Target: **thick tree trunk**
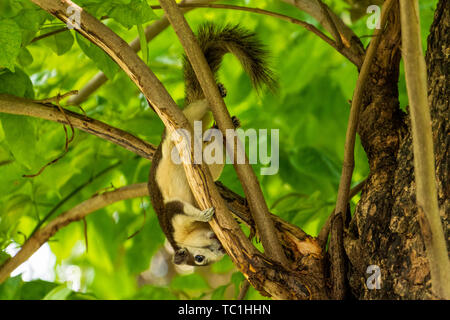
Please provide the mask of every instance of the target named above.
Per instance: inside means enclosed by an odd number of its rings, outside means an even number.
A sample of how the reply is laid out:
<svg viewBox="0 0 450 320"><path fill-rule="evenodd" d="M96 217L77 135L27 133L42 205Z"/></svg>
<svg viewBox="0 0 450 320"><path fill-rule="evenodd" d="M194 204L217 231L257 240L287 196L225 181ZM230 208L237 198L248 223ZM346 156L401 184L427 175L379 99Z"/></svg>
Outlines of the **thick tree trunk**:
<svg viewBox="0 0 450 320"><path fill-rule="evenodd" d="M368 156L370 168L370 176L366 184L345 238L345 248L349 258L349 269L348 278L352 293L357 299L428 299L437 298L431 293L430 272L427 257L419 223L415 195L413 152L409 115L401 112L399 108L397 87L399 60L400 27L398 6L394 6L388 27L384 34L372 72L371 85L366 88L366 100L360 117L359 132L362 143ZM428 42L427 56L429 96L432 119L440 211L448 245L448 220L450 211L449 188L449 147L450 143L449 136L448 69L450 5L447 0L439 0ZM379 266L381 281L379 289L369 289L365 281L374 272L366 273L371 265Z"/></svg>

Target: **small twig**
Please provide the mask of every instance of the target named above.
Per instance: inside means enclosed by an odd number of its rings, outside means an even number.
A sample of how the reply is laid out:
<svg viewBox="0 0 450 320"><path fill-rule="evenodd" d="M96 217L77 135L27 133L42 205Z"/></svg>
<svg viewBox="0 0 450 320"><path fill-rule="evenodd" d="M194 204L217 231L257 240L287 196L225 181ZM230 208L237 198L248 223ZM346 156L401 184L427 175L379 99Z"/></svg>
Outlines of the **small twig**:
<svg viewBox="0 0 450 320"><path fill-rule="evenodd" d="M60 208L68 201L72 198L82 190L98 178L103 175L107 172L115 168L120 165L121 165L122 161L119 161L114 164L104 169L98 173L94 176L91 176L87 181L80 185L71 192L57 203L45 216L44 218L40 220L33 230L30 235L30 237L34 235L39 228Z"/></svg>
<svg viewBox="0 0 450 320"><path fill-rule="evenodd" d="M250 287L250 284L245 278L240 289L239 296L238 294L237 300L244 300L247 293Z"/></svg>
<svg viewBox="0 0 450 320"><path fill-rule="evenodd" d="M70 122L76 128L104 139L122 147L146 159L151 160L156 149L156 147L146 142L127 132L108 125L102 122L79 114L68 110L64 108L64 114L69 118ZM40 103L36 103L31 100L3 94L0 94L0 112L34 117L61 123L69 124L66 119L56 106Z"/></svg>
<svg viewBox="0 0 450 320"><path fill-rule="evenodd" d="M145 225L146 221L146 212L145 208L142 208L143 216L143 221L141 227L132 234L126 238L128 239L126 240L129 240L136 236L138 234L142 231Z"/></svg>
<svg viewBox="0 0 450 320"><path fill-rule="evenodd" d="M103 193L112 191L117 189L111 182L110 186L102 188L94 193L91 197L93 197L103 194Z"/></svg>
<svg viewBox="0 0 450 320"><path fill-rule="evenodd" d="M78 90L73 90L61 95L61 94L58 93L56 96L48 98L36 100L33 100L33 102L37 103L46 104L56 102L58 102L66 98L67 97L78 94Z"/></svg>
<svg viewBox="0 0 450 320"><path fill-rule="evenodd" d="M295 193L290 193L279 198L274 202L270 208L270 210L272 210L280 203L286 199L292 197L297 197L301 198L308 197L308 195L307 194L299 193L293 192Z"/></svg>
<svg viewBox="0 0 450 320"><path fill-rule="evenodd" d="M60 97L59 93L57 97L42 100L38 100L42 103L46 104L50 101L54 99L56 99L56 105L61 113L62 113L67 122L70 126L72 133L72 135L70 139L68 137L68 133L65 125L63 123L63 127L65 134L65 146L64 151L62 154L45 165L35 174L27 175L23 175L23 177L29 178L33 178L40 175L47 167L55 163L65 156L65 155L68 151L69 144L73 141L75 134L75 132L73 126L71 122L60 105L59 101L66 96L73 94L73 92L77 92L78 91L73 91L61 96Z"/></svg>
<svg viewBox="0 0 450 320"><path fill-rule="evenodd" d="M18 234L22 236L23 236L24 240L25 243L27 241L27 237L26 234L19 230L18 229L17 234Z"/></svg>
<svg viewBox="0 0 450 320"><path fill-rule="evenodd" d="M27 178L33 178L40 175L47 167L57 162L62 158L64 157L67 152L66 149L61 155L54 159L49 162L40 168L38 172L33 174L23 174L22 177Z"/></svg>
<svg viewBox="0 0 450 320"><path fill-rule="evenodd" d="M327 243L331 225L332 217L334 216L335 210L334 208L333 210L322 227L317 237L320 246L325 250L325 247ZM356 195L361 191L365 184L367 180L368 179L365 179L350 190L349 196L348 198L348 202Z"/></svg>
<svg viewBox="0 0 450 320"><path fill-rule="evenodd" d="M68 138L68 134L65 125L63 126L64 128L65 133L66 137L65 150L67 153L68 149L68 145L73 141L75 133L74 130L73 126L70 120L63 109L60 104L60 101L66 98L67 97L78 94L78 90L73 90L63 94L64 95L58 94L57 96L40 100L34 100L34 102L44 104L48 104L52 102L55 102L59 110L63 115L70 127L72 132L72 136L69 140Z"/></svg>
<svg viewBox="0 0 450 320"><path fill-rule="evenodd" d="M331 32L330 32L334 38L338 50L341 50L343 47L341 36L334 21L331 16L326 5L321 1L323 0L317 0L322 10L324 16L328 22L331 27Z"/></svg>
<svg viewBox="0 0 450 320"><path fill-rule="evenodd" d="M221 9L225 9L243 11L270 16L276 18L298 25L303 27L309 31L315 34L339 52L345 56L345 54L341 51L342 47L342 41L340 48L338 44L318 29L313 25L301 20L285 15L262 9L234 5L220 4L179 4L178 7L183 8L200 8ZM155 6L150 6L154 9L159 9L162 7L158 5L153 5Z"/></svg>
<svg viewBox="0 0 450 320"><path fill-rule="evenodd" d="M14 162L14 160L3 160L5 161L0 161L0 167L3 166L10 164Z"/></svg>
<svg viewBox="0 0 450 320"><path fill-rule="evenodd" d="M89 199L79 204L53 220L47 225L28 238L18 253L13 257L4 262L0 267L0 283L6 280L9 276L11 272L24 262L58 231L60 229L75 221L81 220L89 214L112 203L123 200L148 195L147 183L143 183L121 188L111 192L105 193Z"/></svg>
<svg viewBox="0 0 450 320"><path fill-rule="evenodd" d="M87 224L86 217L83 217L82 222L83 220L83 230L85 243L86 253L88 252L88 241L87 228Z"/></svg>
<svg viewBox="0 0 450 320"><path fill-rule="evenodd" d="M69 144L74 140L75 134L74 128L70 120L66 114L64 110L61 106L58 100L56 103L56 105L59 110L63 115L69 125L71 129L72 135L70 139L68 137L68 133L66 127L66 125L63 125L63 126L65 133L66 140L65 143L65 153L66 151L67 153Z"/></svg>
<svg viewBox="0 0 450 320"><path fill-rule="evenodd" d="M67 27L63 27L65 28L62 28L49 32L45 34L43 34L32 39L30 43L34 43L35 42L43 39L69 30Z"/></svg>
<svg viewBox="0 0 450 320"><path fill-rule="evenodd" d="M321 4L316 1L318 0L281 0L292 5L300 10L305 12L319 22L331 35L335 34L334 27L338 30L343 46L340 52L360 69L363 59L365 51L363 45L351 28L346 25L333 11L329 9L327 5L323 3ZM327 11L331 19L331 21L324 15ZM324 7L328 10L325 12L323 9Z"/></svg>

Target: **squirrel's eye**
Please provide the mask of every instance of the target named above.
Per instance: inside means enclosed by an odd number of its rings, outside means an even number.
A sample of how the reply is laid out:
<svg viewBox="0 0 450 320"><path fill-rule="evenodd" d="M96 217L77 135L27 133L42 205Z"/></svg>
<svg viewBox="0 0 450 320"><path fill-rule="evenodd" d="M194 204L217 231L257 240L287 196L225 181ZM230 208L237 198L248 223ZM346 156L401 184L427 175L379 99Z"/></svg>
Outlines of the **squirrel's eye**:
<svg viewBox="0 0 450 320"><path fill-rule="evenodd" d="M200 255L196 255L194 258L196 262L200 263L203 262L204 258L204 256Z"/></svg>

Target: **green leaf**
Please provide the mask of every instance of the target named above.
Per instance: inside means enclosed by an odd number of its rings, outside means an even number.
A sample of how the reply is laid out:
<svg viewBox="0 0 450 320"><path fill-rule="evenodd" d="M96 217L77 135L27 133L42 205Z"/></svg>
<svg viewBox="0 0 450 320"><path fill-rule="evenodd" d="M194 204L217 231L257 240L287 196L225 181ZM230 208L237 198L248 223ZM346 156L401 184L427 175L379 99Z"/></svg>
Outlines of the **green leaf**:
<svg viewBox="0 0 450 320"><path fill-rule="evenodd" d="M134 295L132 299L135 300L174 300L177 298L176 297L168 288L152 286L150 285L146 285L142 287L141 287L138 292Z"/></svg>
<svg viewBox="0 0 450 320"><path fill-rule="evenodd" d="M137 24L137 29L138 31L141 48L142 58L145 63L148 64L148 44L146 40L145 32L143 27L142 24Z"/></svg>
<svg viewBox="0 0 450 320"><path fill-rule="evenodd" d="M0 20L0 67L4 67L14 72L14 67L16 59L20 51L22 36L21 30L15 21L7 19L3 20Z"/></svg>
<svg viewBox="0 0 450 320"><path fill-rule="evenodd" d="M164 237L161 231L155 214L150 212L146 214L148 220L145 224L143 229L128 242L132 241L132 245L128 249L126 255L126 260L129 272L133 274L138 274L148 268L153 255L164 242ZM136 227L131 230L139 229L142 223L143 215L133 218L137 222ZM148 241L151 237L152 241Z"/></svg>
<svg viewBox="0 0 450 320"><path fill-rule="evenodd" d="M104 51L94 44L90 42L76 32L77 41L81 49L95 64L98 68L104 72L108 79L112 79L119 69L118 65L107 55Z"/></svg>
<svg viewBox="0 0 450 320"><path fill-rule="evenodd" d="M30 79L27 74L20 69L16 68L15 72L10 72L12 71L7 70L2 73L0 71L0 94L9 94L21 97L32 99L34 98L34 94L33 85Z"/></svg>
<svg viewBox="0 0 450 320"><path fill-rule="evenodd" d="M324 153L317 149L313 147L303 147L298 150L291 158L292 163L297 170L302 173L320 176L325 178L329 178L333 180L338 181L340 174L339 167Z"/></svg>
<svg viewBox="0 0 450 320"><path fill-rule="evenodd" d="M15 17L14 16L14 20L18 25L19 27L25 30L34 31L36 32L40 27L42 25L46 18L46 12L41 10L26 9L26 10L19 11L21 12Z"/></svg>
<svg viewBox="0 0 450 320"><path fill-rule="evenodd" d="M212 264L211 268L214 273L225 273L231 271L234 267L234 265L231 259L228 255L225 255L221 260L213 264Z"/></svg>
<svg viewBox="0 0 450 320"><path fill-rule="evenodd" d="M229 285L223 285L221 286L220 286L213 291L211 298L211 300L223 300L224 298L225 292Z"/></svg>
<svg viewBox="0 0 450 320"><path fill-rule="evenodd" d="M61 286L56 287L49 292L43 299L44 300L67 300L67 299L72 292L72 290L71 290L64 285L59 285Z"/></svg>
<svg viewBox="0 0 450 320"><path fill-rule="evenodd" d="M32 281L23 283L21 292L20 293L20 299L25 300L41 300L56 287L58 286L58 284L42 280L34 280Z"/></svg>
<svg viewBox="0 0 450 320"><path fill-rule="evenodd" d="M24 67L28 66L33 62L33 58L30 52L26 47L22 47L17 58L17 62L22 66Z"/></svg>
<svg viewBox="0 0 450 320"><path fill-rule="evenodd" d="M176 276L172 281L170 285L172 289L179 290L199 291L208 289L210 288L206 281L201 275L194 273L193 274Z"/></svg>
<svg viewBox="0 0 450 320"><path fill-rule="evenodd" d="M22 4L18 1L14 0L4 0L0 1L0 17L13 17L17 15L21 10L23 10Z"/></svg>
<svg viewBox="0 0 450 320"><path fill-rule="evenodd" d="M22 116L6 114L0 114L0 117L8 146L15 159L29 169L33 168L38 164L37 160L38 158L34 148L30 146L35 146L37 143L37 138L36 134L35 121Z"/></svg>
<svg viewBox="0 0 450 320"><path fill-rule="evenodd" d="M22 194L14 194L8 201L5 207L9 217L16 217L16 220L23 215L26 214L29 209L31 209L32 202L30 197L28 195Z"/></svg>
<svg viewBox="0 0 450 320"><path fill-rule="evenodd" d="M94 295L90 294L75 292L71 292L73 293L69 295L68 300L97 300L97 299Z"/></svg>
<svg viewBox="0 0 450 320"><path fill-rule="evenodd" d="M235 290L235 297L237 298L239 294L242 282L246 280L244 275L240 272L236 272L232 274L230 283L234 284Z"/></svg>
<svg viewBox="0 0 450 320"><path fill-rule="evenodd" d="M51 48L58 56L62 55L71 49L73 45L74 41L73 35L68 31L63 31L65 32L60 32L55 34L55 35L42 39L42 43ZM51 29L48 31L51 32Z"/></svg>
<svg viewBox="0 0 450 320"><path fill-rule="evenodd" d="M7 260L10 258L10 255L3 251L0 251L0 265L1 265Z"/></svg>
<svg viewBox="0 0 450 320"><path fill-rule="evenodd" d="M14 162L1 166L0 167L0 177L2 177L0 185L0 199L14 193L16 191L23 187L27 182L26 178L22 177L24 171L22 166L16 162Z"/></svg>
<svg viewBox="0 0 450 320"><path fill-rule="evenodd" d="M128 29L135 25L139 25L158 18L146 1L138 0L134 0L129 4L117 5L113 8L109 14L109 16L117 21L121 24Z"/></svg>
<svg viewBox="0 0 450 320"><path fill-rule="evenodd" d="M22 285L22 280L20 275L17 276L8 278L6 281L1 284L0 285L0 300L8 300L19 299L20 290Z"/></svg>

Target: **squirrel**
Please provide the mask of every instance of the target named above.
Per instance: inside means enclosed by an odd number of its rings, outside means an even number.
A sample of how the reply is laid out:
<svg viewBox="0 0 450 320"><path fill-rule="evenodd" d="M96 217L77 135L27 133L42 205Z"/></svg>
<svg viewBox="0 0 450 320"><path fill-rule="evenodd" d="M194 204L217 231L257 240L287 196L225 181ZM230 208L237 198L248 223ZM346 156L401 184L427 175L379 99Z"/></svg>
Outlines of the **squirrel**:
<svg viewBox="0 0 450 320"><path fill-rule="evenodd" d="M178 264L185 264L195 266L204 266L221 259L226 252L210 227L208 222L214 216L214 208L200 210L190 189L182 164L177 164L172 161L171 154L175 145L164 130L160 144L153 157L149 178L148 187L152 204L158 218L160 226L174 250L173 263ZM257 38L255 34L237 25L218 26L212 23L201 25L197 33L197 41L217 81L217 73L219 69L224 55L230 53L237 57L245 71L249 76L254 87L258 90L265 84L271 90L277 87L277 83L273 73L267 65L267 52ZM188 58L184 56L183 67L185 86L185 106L183 112L189 122L193 126L194 121L202 121L202 127L203 133L213 120L209 105ZM215 182L220 177L226 159L220 163L214 163L207 165ZM217 83L223 97L227 94L222 85ZM233 117L235 127L239 126L239 121ZM211 143L224 143L215 139Z"/></svg>

